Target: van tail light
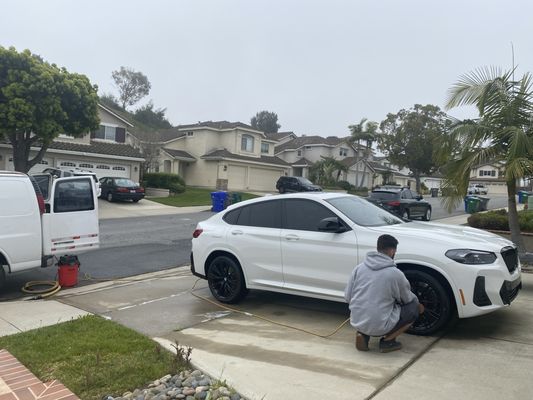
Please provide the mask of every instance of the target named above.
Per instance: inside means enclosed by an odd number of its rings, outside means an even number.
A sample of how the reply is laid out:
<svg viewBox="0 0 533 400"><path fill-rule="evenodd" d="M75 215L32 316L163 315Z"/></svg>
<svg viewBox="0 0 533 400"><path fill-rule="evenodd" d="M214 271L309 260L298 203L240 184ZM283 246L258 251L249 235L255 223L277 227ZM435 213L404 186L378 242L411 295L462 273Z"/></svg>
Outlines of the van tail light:
<svg viewBox="0 0 533 400"><path fill-rule="evenodd" d="M192 238L197 238L203 233L203 229L196 228L198 229L195 229L192 236L194 237Z"/></svg>
<svg viewBox="0 0 533 400"><path fill-rule="evenodd" d="M400 206L400 201L392 201L385 203L390 206L395 207Z"/></svg>
<svg viewBox="0 0 533 400"><path fill-rule="evenodd" d="M127 188L123 187L119 187L118 189L117 187L117 192L126 193L124 192L129 192L129 190Z"/></svg>
<svg viewBox="0 0 533 400"><path fill-rule="evenodd" d="M44 197L39 193L36 194L38 203L39 209L41 215L45 213L45 204Z"/></svg>

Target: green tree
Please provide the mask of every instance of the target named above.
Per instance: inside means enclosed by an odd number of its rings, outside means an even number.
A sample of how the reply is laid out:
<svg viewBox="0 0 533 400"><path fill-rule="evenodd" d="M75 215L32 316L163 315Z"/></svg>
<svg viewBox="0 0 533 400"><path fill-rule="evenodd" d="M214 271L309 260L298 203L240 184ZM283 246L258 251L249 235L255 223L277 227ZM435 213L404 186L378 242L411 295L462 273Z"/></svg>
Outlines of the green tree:
<svg viewBox="0 0 533 400"><path fill-rule="evenodd" d="M157 129L164 129L171 128L172 126L165 116L166 108L154 109L154 105L152 101L147 104L137 109L133 115L136 120L150 127Z"/></svg>
<svg viewBox="0 0 533 400"><path fill-rule="evenodd" d="M484 162L504 161L505 165L505 178L508 196L509 224L512 241L517 244L520 253L525 253L524 240L521 238L516 205L516 184L518 179L529 176L533 173L533 103L532 76L528 73L524 74L520 80L514 80L514 70L502 73L499 68L481 68L462 76L450 89L446 107L450 109L461 105L475 105L480 116L474 120L459 121L452 127L450 139L460 143L459 150L448 164L446 170L444 185L452 194L449 200L449 207L459 202L466 193L469 182L471 168Z"/></svg>
<svg viewBox="0 0 533 400"><path fill-rule="evenodd" d="M373 121L368 121L365 117L357 124L351 125L348 127L351 133L349 141L352 145L356 145L356 161L360 162L359 152L362 146L361 143L364 142L363 153L363 159L369 159L372 153L372 147L378 136L377 130L378 128L378 123ZM362 187L368 164L364 163L363 173L360 182L358 178L358 170L356 173L356 179L355 186L359 188Z"/></svg>
<svg viewBox="0 0 533 400"><path fill-rule="evenodd" d="M310 168L310 179L315 183L319 185L326 186L333 186L339 179L341 173L347 171L347 167L338 160L331 157L323 157L323 155L321 160L314 163Z"/></svg>
<svg viewBox="0 0 533 400"><path fill-rule="evenodd" d="M267 111L259 111L256 115L252 117L250 123L253 128L265 132L270 133L277 132L281 126L278 122L278 117L276 113Z"/></svg>
<svg viewBox="0 0 533 400"><path fill-rule="evenodd" d="M430 174L436 171L441 165L443 161L436 155L440 148L440 144L446 136L449 119L445 113L438 107L433 105L422 105L416 104L413 108L406 110L402 109L396 114L389 113L386 119L380 123L381 133L378 140L378 148L386 154L390 162L401 168L406 167L410 169L416 182L416 190L420 192L420 178L422 174Z"/></svg>
<svg viewBox="0 0 533 400"><path fill-rule="evenodd" d="M96 86L92 85L86 76L69 72L65 69L46 62L40 57L27 50L20 53L13 48L6 49L0 46L0 136L6 137L12 145L15 170L26 172L41 160L52 142L59 134L64 133L77 137L99 127L99 121L97 109L98 99ZM39 150L31 159L31 148Z"/></svg>
<svg viewBox="0 0 533 400"><path fill-rule="evenodd" d="M119 92L119 99L122 105L122 109L126 109L126 107L136 104L141 99L149 94L151 87L151 85L147 77L142 73L126 67L121 66L119 70L112 72L112 77Z"/></svg>
<svg viewBox="0 0 533 400"><path fill-rule="evenodd" d="M122 111L126 111L127 110L123 109L119 103L119 101L113 94L109 93L105 93L105 94L99 96L99 101L102 105L118 110Z"/></svg>

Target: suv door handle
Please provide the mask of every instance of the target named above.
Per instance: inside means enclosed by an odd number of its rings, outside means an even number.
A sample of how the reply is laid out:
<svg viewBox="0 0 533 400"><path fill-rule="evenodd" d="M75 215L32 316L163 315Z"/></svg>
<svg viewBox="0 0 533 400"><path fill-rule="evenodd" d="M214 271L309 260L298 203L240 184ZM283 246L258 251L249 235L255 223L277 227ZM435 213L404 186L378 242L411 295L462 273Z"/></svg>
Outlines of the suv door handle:
<svg viewBox="0 0 533 400"><path fill-rule="evenodd" d="M239 230L235 230L231 231L231 234L234 235L242 235L243 233L243 231Z"/></svg>
<svg viewBox="0 0 533 400"><path fill-rule="evenodd" d="M291 241L295 241L299 240L299 236L298 236L294 234L287 234L285 237L286 240Z"/></svg>

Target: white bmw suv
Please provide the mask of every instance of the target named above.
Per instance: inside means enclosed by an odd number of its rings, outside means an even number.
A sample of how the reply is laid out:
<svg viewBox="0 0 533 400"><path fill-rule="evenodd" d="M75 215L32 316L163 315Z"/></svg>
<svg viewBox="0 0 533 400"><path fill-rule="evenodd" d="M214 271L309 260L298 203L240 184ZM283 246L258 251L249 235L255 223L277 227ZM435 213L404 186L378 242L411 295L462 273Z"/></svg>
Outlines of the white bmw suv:
<svg viewBox="0 0 533 400"><path fill-rule="evenodd" d="M410 330L418 335L430 334L443 327L454 315L463 318L485 314L509 305L521 289L521 269L515 244L494 234L473 228L424 222L407 222L359 197L345 194L316 192L268 196L238 203L198 224L192 238L191 269L193 274L207 280L213 296L221 302L235 303L243 299L249 289L259 289L344 302L343 291L353 268L364 259L367 252L375 250L377 239L382 234L391 234L399 240L395 262L410 281L412 290L427 310Z"/></svg>

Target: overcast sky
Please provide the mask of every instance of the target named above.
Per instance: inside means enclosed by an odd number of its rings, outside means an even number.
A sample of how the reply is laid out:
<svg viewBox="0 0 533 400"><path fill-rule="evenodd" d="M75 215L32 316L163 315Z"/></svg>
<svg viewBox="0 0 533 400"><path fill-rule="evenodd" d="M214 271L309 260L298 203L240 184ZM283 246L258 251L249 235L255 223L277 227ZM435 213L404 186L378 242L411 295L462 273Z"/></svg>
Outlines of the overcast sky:
<svg viewBox="0 0 533 400"><path fill-rule="evenodd" d="M164 107L172 124L185 124L208 120L248 121L258 110L276 111L282 130L290 130L299 135L344 136L350 134L347 127L364 117L380 122L388 113L411 107L416 103L444 106L447 90L460 75L481 66L500 66L506 70L512 66L511 41L513 45L519 73L533 71L533 1L456 0L438 1L379 0L369 1L296 1L284 0L100 1L3 0L0 15L0 46L15 46L19 51L27 48L47 60L74 72L86 74L99 88L99 93L116 93L111 76L112 71L123 65L142 72L150 79L152 89L146 100L152 99L156 107ZM474 116L471 110L450 112L457 117Z"/></svg>

